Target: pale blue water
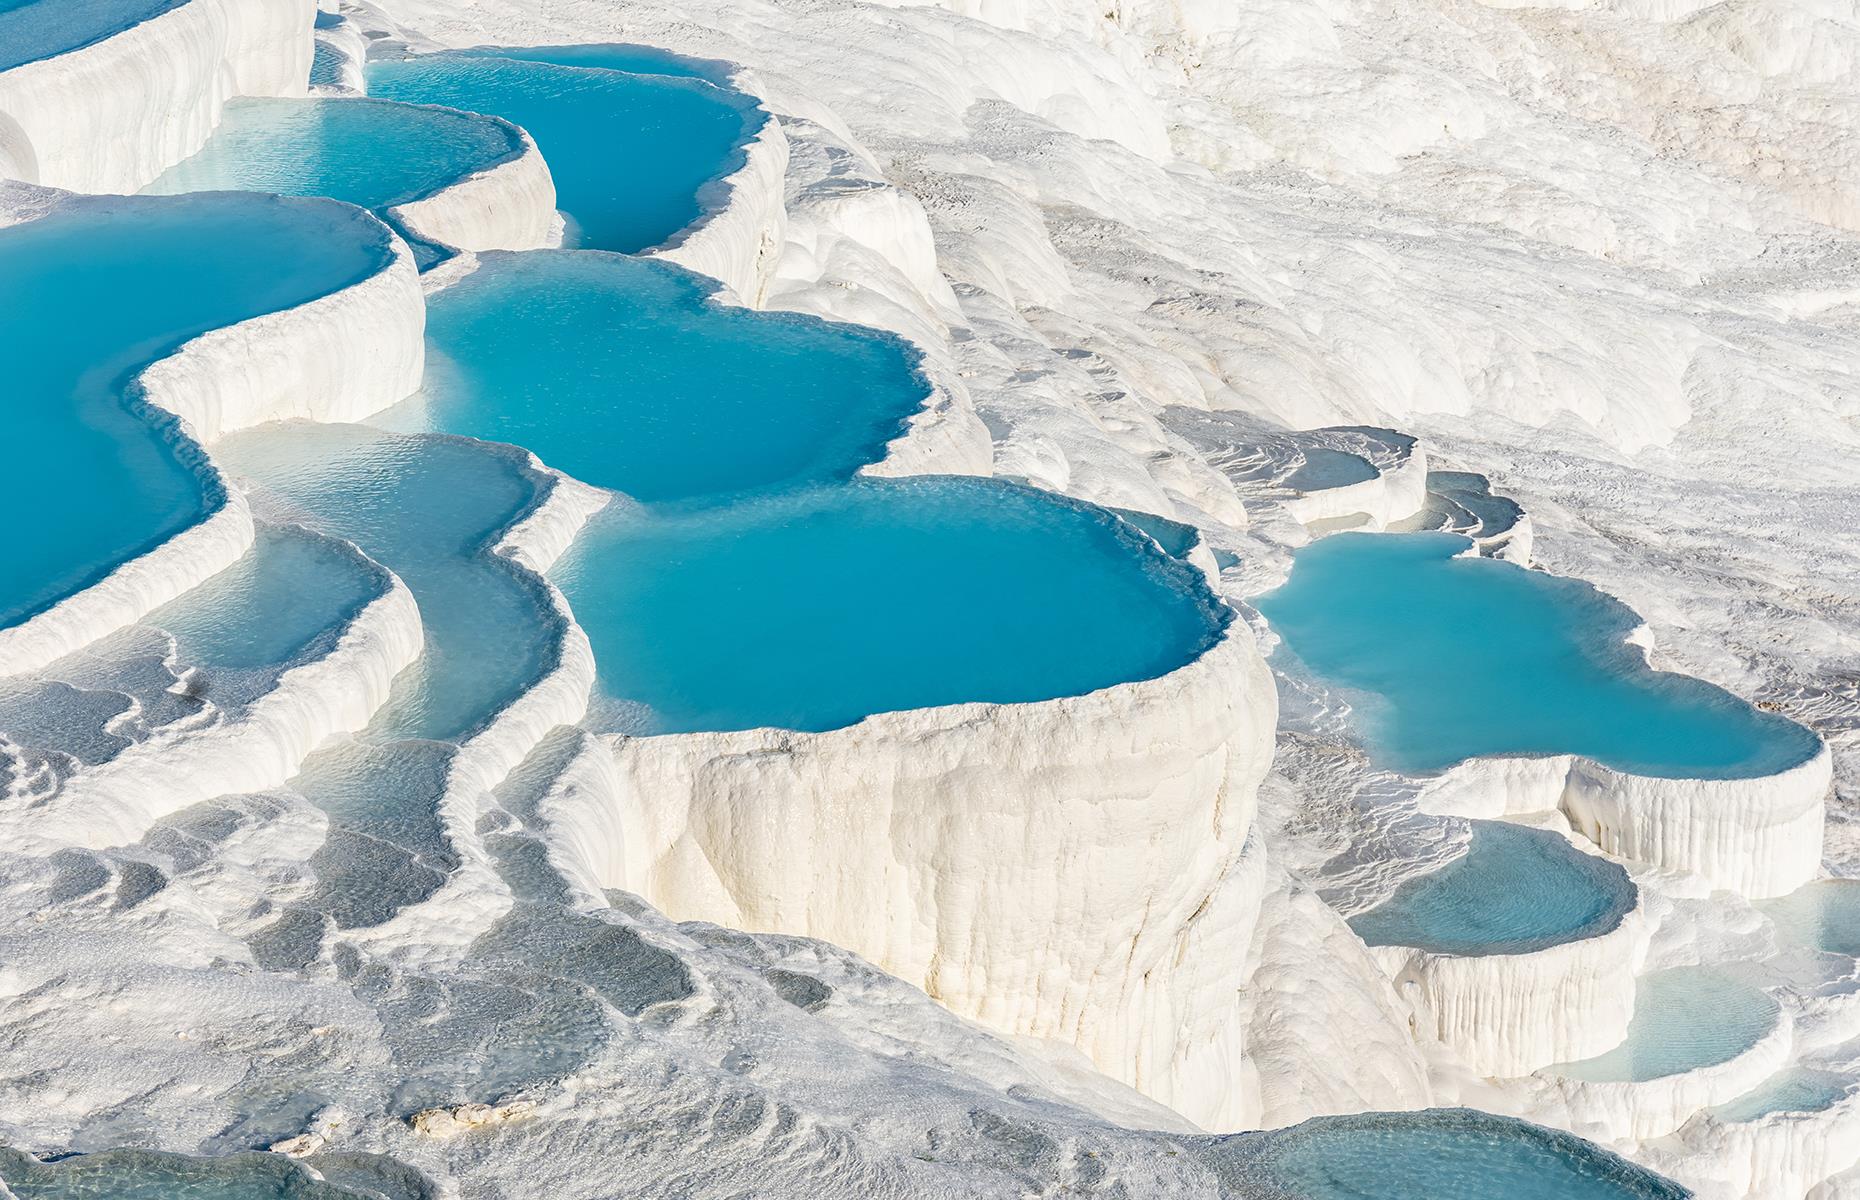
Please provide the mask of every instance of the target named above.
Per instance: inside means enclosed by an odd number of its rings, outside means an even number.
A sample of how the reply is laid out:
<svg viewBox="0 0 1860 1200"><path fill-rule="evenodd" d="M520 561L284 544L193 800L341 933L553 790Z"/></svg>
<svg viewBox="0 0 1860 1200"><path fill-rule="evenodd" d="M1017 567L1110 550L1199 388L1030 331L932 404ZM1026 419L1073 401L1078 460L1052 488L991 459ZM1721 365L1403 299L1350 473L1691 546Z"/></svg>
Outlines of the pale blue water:
<svg viewBox="0 0 1860 1200"><path fill-rule="evenodd" d="M711 304L709 281L669 265L587 251L486 255L480 270L432 297L428 313L429 367L425 394L386 419L394 426L435 429L521 445L576 478L651 502L843 479L878 457L929 393L912 351L898 339L856 326Z"/></svg>
<svg viewBox="0 0 1860 1200"><path fill-rule="evenodd" d="M612 509L584 534L555 573L594 647L609 707L631 713L626 726L641 733L768 727L818 731L840 727L873 713L970 701L1030 701L1083 693L1112 684L1159 676L1194 659L1216 639L1225 619L1199 575L1102 510L998 482L946 476L906 481L861 481L692 513Z"/></svg>
<svg viewBox="0 0 1860 1200"><path fill-rule="evenodd" d="M1307 447L1302 451L1304 463L1283 481L1285 486L1302 491L1317 491L1345 486L1377 478L1378 471L1366 458L1348 452L1321 447Z"/></svg>
<svg viewBox="0 0 1860 1200"><path fill-rule="evenodd" d="M292 527L261 526L254 547L238 562L145 619L176 636L183 661L195 666L241 670L271 667L327 652L360 610L386 588L379 574L338 542Z"/></svg>
<svg viewBox="0 0 1860 1200"><path fill-rule="evenodd" d="M385 210L431 195L464 178L516 157L523 150L520 132L507 122L444 108L360 98L314 99L240 99L227 104L222 124L198 153L164 173L145 190L158 194L227 190L249 190L300 196L325 196L368 208L411 237Z"/></svg>
<svg viewBox="0 0 1860 1200"><path fill-rule="evenodd" d="M1637 1082L1663 1077L1728 1061L1757 1043L1777 1024L1780 1006L1762 990L1710 967L1685 967L1655 973L1638 979L1634 1013L1624 1043L1600 1057L1551 1067L1549 1071L1579 1080L1602 1082Z"/></svg>
<svg viewBox="0 0 1860 1200"><path fill-rule="evenodd" d="M318 1180L296 1162L279 1155L253 1153L217 1158L201 1158L141 1150L118 1150L74 1156L45 1164L17 1151L0 1148L0 1178L19 1200L360 1200L357 1195Z"/></svg>
<svg viewBox="0 0 1860 1200"><path fill-rule="evenodd" d="M0 71L82 48L178 7L186 0L0 0Z"/></svg>
<svg viewBox="0 0 1860 1200"><path fill-rule="evenodd" d="M1762 905L1764 911L1774 920L1785 937L1810 948L1851 957L1860 957L1860 880L1831 879L1811 882L1788 896Z"/></svg>
<svg viewBox="0 0 1860 1200"><path fill-rule="evenodd" d="M253 195L215 195L176 200L137 199L78 204L67 211L0 231L0 295L32 299L0 306L0 362L7 363L8 381L0 406L9 434L0 453L0 508L10 531L6 573L0 577L0 626L16 624L200 520L222 497L208 494L192 446L177 442L172 419L125 398L139 369L201 332L311 300L366 278L388 259L386 232L351 209L320 201L284 201Z"/></svg>
<svg viewBox="0 0 1860 1200"><path fill-rule="evenodd" d="M558 631L540 590L503 559L487 552L500 533L534 504L536 482L509 452L460 439L389 433L363 426L289 422L237 434L216 445L214 454L237 476L253 478L290 506L291 515L325 532L347 539L402 578L417 600L427 636L421 662L397 682L395 703L375 721L374 733L384 737L455 740L472 732L536 681L551 660Z"/></svg>
<svg viewBox="0 0 1860 1200"><path fill-rule="evenodd" d="M1671 1182L1570 1134L1472 1110L1457 1109L1399 1113L1372 1113L1318 1118L1286 1130L1236 1135L1213 1142L1206 1156L1237 1193L1253 1200L1682 1200L1692 1194Z"/></svg>
<svg viewBox="0 0 1860 1200"><path fill-rule="evenodd" d="M309 77L309 84L331 86L342 84L343 68L347 60L344 54L326 43L320 42L314 47L312 65Z"/></svg>
<svg viewBox="0 0 1860 1200"><path fill-rule="evenodd" d="M1854 1079L1829 1072L1806 1069L1791 1069L1779 1073L1751 1092L1710 1110L1713 1116L1725 1123L1751 1122L1775 1113L1812 1113L1825 1111L1846 1096L1854 1087Z"/></svg>
<svg viewBox="0 0 1860 1200"><path fill-rule="evenodd" d="M1633 621L1625 609L1585 584L1487 559L1453 557L1469 545L1454 534L1338 534L1300 549L1287 584L1256 603L1287 647L1312 673L1360 694L1356 715L1373 756L1399 771L1430 772L1481 755L1580 753L1623 771L1662 777L1736 778L1764 775L1804 762L1817 751L1815 735L1792 721L1760 711L1703 681L1649 671L1620 644Z"/></svg>
<svg viewBox="0 0 1860 1200"><path fill-rule="evenodd" d="M528 130L551 167L560 207L572 222L570 246L634 253L664 243L702 215L697 193L707 183L737 169L746 160L742 148L767 118L747 98L699 80L558 65L477 51L369 63L366 73L369 94L388 99L440 105L503 117Z"/></svg>
<svg viewBox="0 0 1860 1200"><path fill-rule="evenodd" d="M604 69L629 73L703 79L720 84L729 68L726 63L683 56L659 48L636 44L608 43L526 47L482 47L459 52L467 55L501 57L573 67Z"/></svg>
<svg viewBox="0 0 1860 1200"><path fill-rule="evenodd" d="M1622 867L1585 853L1553 833L1495 821L1475 821L1468 851L1437 871L1408 880L1381 906L1351 918L1350 925L1367 944L1409 946L1436 953L1463 955L1524 953L1605 933L1616 927L1635 902L1636 890Z"/></svg>

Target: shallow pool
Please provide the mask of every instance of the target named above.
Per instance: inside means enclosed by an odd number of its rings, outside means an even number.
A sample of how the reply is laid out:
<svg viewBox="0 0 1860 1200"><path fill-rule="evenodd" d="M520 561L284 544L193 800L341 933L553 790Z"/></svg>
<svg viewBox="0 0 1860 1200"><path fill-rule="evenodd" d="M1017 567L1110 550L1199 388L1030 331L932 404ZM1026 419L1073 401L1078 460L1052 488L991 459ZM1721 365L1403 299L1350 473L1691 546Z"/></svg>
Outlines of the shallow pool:
<svg viewBox="0 0 1860 1200"><path fill-rule="evenodd" d="M710 303L711 283L676 266L584 251L484 255L481 269L431 298L428 325L429 367L425 393L383 419L395 427L440 430L521 445L578 479L652 502L843 479L879 457L929 393L912 351L898 339L863 328Z"/></svg>
<svg viewBox="0 0 1860 1200"><path fill-rule="evenodd" d="M385 209L429 196L469 176L516 157L522 150L521 134L508 123L442 108L361 98L307 99L238 99L227 104L222 122L200 152L169 169L145 190L153 195L223 190L250 190L298 196L325 196L372 209L387 220Z"/></svg>
<svg viewBox="0 0 1860 1200"><path fill-rule="evenodd" d="M1828 879L1811 882L1787 896L1760 906L1776 922L1780 932L1794 942L1817 950L1860 958L1860 880Z"/></svg>
<svg viewBox="0 0 1860 1200"><path fill-rule="evenodd" d="M1684 967L1654 973L1638 979L1634 1012L1624 1043L1600 1057L1549 1067L1548 1072L1589 1082L1639 1082L1724 1063L1754 1046L1775 1027L1780 1011L1778 1003L1762 990L1712 967Z"/></svg>
<svg viewBox="0 0 1860 1200"><path fill-rule="evenodd" d="M1467 852L1438 870L1406 881L1386 903L1350 919L1350 926L1370 945L1395 945L1454 955L1520 954L1606 933L1615 928L1636 901L1636 888L1620 866L1585 853L1554 833L1493 821L1475 821Z"/></svg>
<svg viewBox="0 0 1860 1200"><path fill-rule="evenodd" d="M68 1157L46 1164L20 1152L0 1147L0 1179L18 1200L193 1200L361 1200L358 1196L317 1179L299 1164L280 1154L247 1153L218 1158L194 1157L143 1150L116 1150Z"/></svg>
<svg viewBox="0 0 1860 1200"><path fill-rule="evenodd" d="M1695 679L1650 671L1621 642L1634 623L1627 610L1585 584L1487 559L1457 557L1470 543L1456 535L1421 533L1397 535L1338 534L1299 549L1289 582L1256 601L1287 649L1314 674L1349 689L1369 748L1378 759L1397 770L1428 773L1480 755L1581 754L1623 771L1662 777L1734 778L1770 774L1810 759L1819 745L1810 731Z"/></svg>
<svg viewBox="0 0 1860 1200"><path fill-rule="evenodd" d="M482 50L371 62L365 70L369 94L387 99L440 105L503 117L530 132L550 166L560 207L571 223L567 245L632 253L663 244L701 216L700 189L746 162L742 147L760 128L765 116L749 99L699 79L652 75L516 58Z"/></svg>
<svg viewBox="0 0 1860 1200"><path fill-rule="evenodd" d="M728 64L688 57L655 47L625 43L600 43L526 47L480 47L458 52L467 56L500 57L572 67L605 69L629 73L703 79L722 84Z"/></svg>
<svg viewBox="0 0 1860 1200"><path fill-rule="evenodd" d="M654 513L617 505L584 534L555 573L594 646L612 727L654 733L772 726L813 731L842 727L873 713L971 701L1031 701L1078 694L1120 682L1157 677L1194 659L1216 640L1225 618L1199 574L1105 511L996 481L929 476L906 481L867 481L770 497L722 509Z"/></svg>
<svg viewBox="0 0 1860 1200"><path fill-rule="evenodd" d="M1284 486L1305 492L1331 489L1368 481L1377 477L1378 472L1374 465L1360 455L1324 447L1305 447L1302 451L1303 463L1283 481Z"/></svg>
<svg viewBox="0 0 1860 1200"><path fill-rule="evenodd" d="M1751 1122L1772 1114L1785 1113L1813 1113L1825 1111L1846 1096L1855 1087L1853 1078L1829 1072L1806 1069L1791 1069L1779 1073L1754 1090L1727 1103L1709 1110L1717 1120L1727 1123Z"/></svg>
<svg viewBox="0 0 1860 1200"><path fill-rule="evenodd" d="M1472 1110L1457 1109L1399 1113L1372 1113L1318 1118L1289 1129L1215 1139L1206 1156L1238 1194L1265 1200L1681 1200L1691 1194L1667 1180L1572 1135Z"/></svg>
<svg viewBox="0 0 1860 1200"><path fill-rule="evenodd" d="M0 71L82 48L181 6L187 0L0 0Z"/></svg>
<svg viewBox="0 0 1860 1200"><path fill-rule="evenodd" d="M0 579L0 627L22 621L202 519L222 498L209 492L195 447L179 438L172 418L141 405L130 395L139 370L203 331L303 303L357 282L378 270L390 254L385 230L356 211L322 201L285 201L254 195L80 202L42 219L0 230L0 295L31 297L31 303L0 305L0 358L10 373L0 406L10 434L0 452L0 510L9 526L8 569Z"/></svg>

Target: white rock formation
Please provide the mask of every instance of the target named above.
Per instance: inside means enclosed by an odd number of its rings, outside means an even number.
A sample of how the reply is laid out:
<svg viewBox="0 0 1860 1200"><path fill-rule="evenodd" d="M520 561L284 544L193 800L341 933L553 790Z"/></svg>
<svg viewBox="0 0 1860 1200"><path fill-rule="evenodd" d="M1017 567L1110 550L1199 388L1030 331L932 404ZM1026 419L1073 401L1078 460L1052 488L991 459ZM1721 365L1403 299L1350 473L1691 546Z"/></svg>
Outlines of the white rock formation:
<svg viewBox="0 0 1860 1200"><path fill-rule="evenodd" d="M304 95L311 63L315 0L187 0L173 9L78 49L0 73L0 176L85 192L133 192L153 181L161 172L199 150L218 123L224 102L237 96Z"/></svg>
<svg viewBox="0 0 1860 1200"><path fill-rule="evenodd" d="M521 150L514 156L419 199L393 207L389 214L414 236L463 251L530 250L560 245L561 220L557 213L555 185L546 163L529 134L509 125L521 144Z"/></svg>

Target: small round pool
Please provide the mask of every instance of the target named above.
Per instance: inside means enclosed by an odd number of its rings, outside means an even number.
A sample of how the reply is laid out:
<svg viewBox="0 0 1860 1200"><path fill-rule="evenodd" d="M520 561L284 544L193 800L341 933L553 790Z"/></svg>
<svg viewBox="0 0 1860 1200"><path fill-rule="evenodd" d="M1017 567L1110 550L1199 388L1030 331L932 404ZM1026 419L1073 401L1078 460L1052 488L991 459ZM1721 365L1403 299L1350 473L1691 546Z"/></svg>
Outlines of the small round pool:
<svg viewBox="0 0 1860 1200"><path fill-rule="evenodd" d="M767 118L749 98L697 78L609 69L583 54L557 62L489 48L372 62L365 69L368 93L379 98L448 107L502 117L524 128L537 143L554 176L559 206L571 223L569 246L633 253L663 244L702 214L699 193L706 184L732 173L746 161L743 148Z"/></svg>
<svg viewBox="0 0 1860 1200"><path fill-rule="evenodd" d="M1782 935L1799 944L1819 951L1860 958L1860 880L1828 879L1812 882L1783 898L1765 904L1761 907L1775 922Z"/></svg>
<svg viewBox="0 0 1860 1200"><path fill-rule="evenodd" d="M658 733L774 727L811 731L839 728L874 713L974 701L1032 702L1163 675L1195 659L1218 639L1227 617L1199 573L1105 510L1015 485L962 477L926 477L895 481L868 480L762 498L722 509L657 511L615 506L581 537L554 573L595 649L608 725L625 732Z"/></svg>
<svg viewBox="0 0 1860 1200"><path fill-rule="evenodd" d="M1831 1072L1797 1068L1781 1072L1750 1092L1709 1110L1716 1119L1725 1123L1748 1123L1773 1114L1807 1114L1825 1111L1846 1097L1855 1087L1854 1078Z"/></svg>
<svg viewBox="0 0 1860 1200"><path fill-rule="evenodd" d="M1703 681L1651 670L1622 643L1635 621L1627 609L1585 584L1489 559L1462 556L1470 542L1450 533L1344 534L1324 538L1298 550L1288 583L1255 601L1292 656L1313 674L1349 690L1373 756L1398 770L1425 774L1477 756L1577 754L1628 773L1671 778L1746 778L1772 774L1803 763L1818 753L1819 741L1802 725L1760 710Z"/></svg>
<svg viewBox="0 0 1860 1200"><path fill-rule="evenodd" d="M1548 1068L1547 1072L1586 1082L1640 1082L1722 1064L1750 1049L1774 1029L1781 1013L1778 1003L1763 990L1713 967L1684 967L1643 976L1637 983L1634 1013L1624 1043L1602 1056Z"/></svg>
<svg viewBox="0 0 1860 1200"><path fill-rule="evenodd" d="M1496 821L1475 821L1467 852L1438 870L1406 881L1386 903L1350 919L1351 928L1370 945L1407 946L1435 953L1462 955L1521 954L1613 931L1636 902L1636 888L1620 866L1583 852L1556 834Z"/></svg>
<svg viewBox="0 0 1860 1200"><path fill-rule="evenodd" d="M1667 1180L1572 1135L1472 1110L1454 1109L1399 1113L1371 1113L1318 1118L1289 1129L1233 1136L1215 1141L1208 1154L1214 1166L1239 1194L1264 1200L1682 1200L1691 1194Z"/></svg>
<svg viewBox="0 0 1860 1200"><path fill-rule="evenodd" d="M573 477L647 501L675 500L845 479L878 458L929 394L914 352L895 336L798 315L767 314L711 302L714 284L669 264L589 251L483 255L481 269L431 298L428 323L429 369L425 393L384 419L397 427L432 429L521 445Z"/></svg>

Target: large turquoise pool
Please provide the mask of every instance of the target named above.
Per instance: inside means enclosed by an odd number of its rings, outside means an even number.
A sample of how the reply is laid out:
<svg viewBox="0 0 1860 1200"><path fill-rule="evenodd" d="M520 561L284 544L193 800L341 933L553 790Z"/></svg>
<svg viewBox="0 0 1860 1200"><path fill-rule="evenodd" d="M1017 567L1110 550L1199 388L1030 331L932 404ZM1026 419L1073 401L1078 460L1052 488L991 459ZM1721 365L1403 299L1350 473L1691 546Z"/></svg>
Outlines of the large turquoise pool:
<svg viewBox="0 0 1860 1200"><path fill-rule="evenodd" d="M1456 1109L1398 1113L1371 1113L1318 1118L1289 1129L1232 1136L1213 1141L1207 1157L1237 1193L1258 1200L1685 1200L1691 1193L1667 1180L1570 1134L1472 1110Z"/></svg>
<svg viewBox="0 0 1860 1200"><path fill-rule="evenodd" d="M1437 871L1406 881L1386 903L1350 919L1350 926L1370 945L1408 946L1436 953L1467 955L1525 953L1611 931L1636 902L1636 888L1620 866L1585 853L1554 833L1493 821L1476 821L1467 851Z"/></svg>
<svg viewBox="0 0 1860 1200"><path fill-rule="evenodd" d="M0 454L0 508L9 523L8 571L0 577L0 627L22 621L202 519L222 498L209 493L195 447L179 438L172 418L135 401L132 384L142 367L204 331L300 304L358 282L380 268L390 255L386 230L357 211L324 201L285 201L254 195L79 202L42 219L0 230L0 295L30 298L30 303L0 304L0 362L7 363L8 385L0 400L9 435Z"/></svg>
<svg viewBox="0 0 1860 1200"><path fill-rule="evenodd" d="M521 134L507 122L441 108L360 98L334 99L243 99L228 103L220 126L200 151L167 171L145 190L157 194L228 190L250 190L298 196L325 196L378 211L423 198L518 155L522 149Z"/></svg>
<svg viewBox="0 0 1860 1200"><path fill-rule="evenodd" d="M1552 1073L1591 1082L1641 1082L1723 1063L1751 1048L1774 1028L1781 1012L1776 1001L1759 988L1717 968L1702 966L1670 969L1641 977L1637 983L1634 1012L1624 1043L1602 1056L1549 1068Z"/></svg>
<svg viewBox="0 0 1860 1200"><path fill-rule="evenodd" d="M181 6L186 0L0 0L0 71L82 48Z"/></svg>
<svg viewBox="0 0 1860 1200"><path fill-rule="evenodd" d="M929 476L905 481L866 481L769 497L721 509L652 512L617 505L585 532L555 573L594 647L611 725L638 733L772 727L814 731L841 727L874 713L971 701L1034 701L1162 675L1198 657L1219 635L1225 616L1198 574L1106 511L996 481Z"/></svg>
<svg viewBox="0 0 1860 1200"><path fill-rule="evenodd" d="M366 72L368 93L387 99L439 105L503 117L528 130L550 165L560 207L571 223L569 246L633 253L661 245L701 216L700 189L737 169L745 160L743 147L767 118L750 100L702 80L509 57L493 49L370 62Z"/></svg>
<svg viewBox="0 0 1860 1200"><path fill-rule="evenodd" d="M896 338L859 327L713 304L708 281L670 265L589 251L484 255L481 269L431 298L428 327L429 365L425 393L386 419L395 426L436 429L523 446L578 479L652 502L843 479L880 456L929 392L912 351Z"/></svg>
<svg viewBox="0 0 1860 1200"><path fill-rule="evenodd" d="M1819 746L1811 732L1696 679L1650 671L1621 645L1632 621L1624 608L1585 584L1489 559L1457 557L1469 544L1455 535L1421 533L1400 535L1339 534L1301 548L1288 582L1256 603L1294 658L1316 675L1352 691L1365 740L1376 757L1398 770L1427 773L1479 755L1580 754L1626 772L1663 777L1748 777L1769 774L1807 760Z"/></svg>

